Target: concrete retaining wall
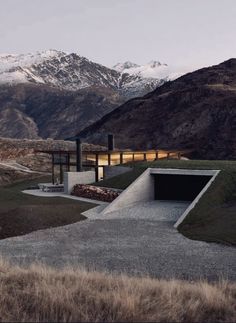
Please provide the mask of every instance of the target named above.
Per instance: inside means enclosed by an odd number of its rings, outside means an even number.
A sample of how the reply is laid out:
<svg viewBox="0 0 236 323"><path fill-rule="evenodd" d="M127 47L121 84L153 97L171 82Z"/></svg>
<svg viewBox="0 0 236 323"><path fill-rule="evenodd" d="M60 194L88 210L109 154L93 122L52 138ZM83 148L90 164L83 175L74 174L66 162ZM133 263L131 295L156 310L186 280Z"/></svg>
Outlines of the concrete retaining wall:
<svg viewBox="0 0 236 323"><path fill-rule="evenodd" d="M210 180L202 190L192 202L189 206L181 216L175 224L174 227L177 228L183 221L191 210L194 208L201 198L209 188L217 176L220 172L220 170L213 170L212 173L213 176L212 177Z"/></svg>
<svg viewBox="0 0 236 323"><path fill-rule="evenodd" d="M119 166L105 166L104 169L104 177L105 179L113 177L130 171L133 169L129 167Z"/></svg>
<svg viewBox="0 0 236 323"><path fill-rule="evenodd" d="M67 194L71 194L71 192L73 188L76 184L91 184L95 182L95 171L85 171L81 172L65 172L64 175L64 193Z"/></svg>
<svg viewBox="0 0 236 323"><path fill-rule="evenodd" d="M102 213L104 214L115 211L121 208L127 207L137 202L143 202L151 200L155 199L154 198L154 179L150 174L150 169L147 169L144 173L137 178L132 184L121 193L119 197L118 197L104 209Z"/></svg>

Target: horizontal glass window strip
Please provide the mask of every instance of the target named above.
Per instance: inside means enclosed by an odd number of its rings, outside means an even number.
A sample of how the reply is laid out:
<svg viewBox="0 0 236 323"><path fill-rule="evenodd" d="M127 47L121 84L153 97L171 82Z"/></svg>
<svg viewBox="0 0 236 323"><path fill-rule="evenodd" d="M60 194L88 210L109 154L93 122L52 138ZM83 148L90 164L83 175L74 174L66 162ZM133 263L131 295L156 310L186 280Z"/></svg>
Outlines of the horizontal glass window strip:
<svg viewBox="0 0 236 323"><path fill-rule="evenodd" d="M108 155L106 154L102 155L99 155L98 161L98 165L104 165L104 166L108 165Z"/></svg>
<svg viewBox="0 0 236 323"><path fill-rule="evenodd" d="M167 158L168 156L168 154L164 152L159 152L158 154L158 158Z"/></svg>
<svg viewBox="0 0 236 323"><path fill-rule="evenodd" d="M115 165L120 164L120 154L111 154L111 165Z"/></svg>
<svg viewBox="0 0 236 323"><path fill-rule="evenodd" d="M156 159L156 153L148 153L146 154L146 158L148 161L152 161Z"/></svg>
<svg viewBox="0 0 236 323"><path fill-rule="evenodd" d="M86 154L83 158L83 163L85 163L87 165L95 165L96 163L96 155L94 154Z"/></svg>
<svg viewBox="0 0 236 323"><path fill-rule="evenodd" d="M91 160L95 161L96 159L96 155L94 154L84 154L85 160Z"/></svg>
<svg viewBox="0 0 236 323"><path fill-rule="evenodd" d="M123 154L123 163L127 163L128 162L133 161L133 154L129 154L125 153L127 154Z"/></svg>
<svg viewBox="0 0 236 323"><path fill-rule="evenodd" d="M134 161L143 161L145 159L145 155L142 153L135 153L134 156Z"/></svg>

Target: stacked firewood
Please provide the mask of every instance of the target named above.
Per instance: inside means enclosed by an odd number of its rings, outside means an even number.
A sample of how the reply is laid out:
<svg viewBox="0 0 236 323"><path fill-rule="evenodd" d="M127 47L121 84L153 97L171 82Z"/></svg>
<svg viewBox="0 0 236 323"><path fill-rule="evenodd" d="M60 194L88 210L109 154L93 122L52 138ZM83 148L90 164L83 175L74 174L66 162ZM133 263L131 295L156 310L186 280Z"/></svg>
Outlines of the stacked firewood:
<svg viewBox="0 0 236 323"><path fill-rule="evenodd" d="M80 184L76 184L78 185L75 185L72 191L71 195L97 200L103 201L106 202L111 202L116 198L118 197L120 193L114 190L107 188L102 188L90 185Z"/></svg>

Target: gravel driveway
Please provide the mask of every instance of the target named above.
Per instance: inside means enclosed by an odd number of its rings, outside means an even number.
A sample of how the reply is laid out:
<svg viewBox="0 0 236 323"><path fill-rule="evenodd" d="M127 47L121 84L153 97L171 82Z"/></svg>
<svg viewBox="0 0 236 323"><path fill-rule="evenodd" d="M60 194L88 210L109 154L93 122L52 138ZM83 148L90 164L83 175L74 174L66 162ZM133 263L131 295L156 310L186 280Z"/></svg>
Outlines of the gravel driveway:
<svg viewBox="0 0 236 323"><path fill-rule="evenodd" d="M140 203L121 211L105 215L101 218L94 216L84 221L62 227L38 231L27 235L0 241L0 248L2 256L20 264L26 264L36 261L42 262L53 266L60 267L67 265L79 265L91 269L103 270L129 273L127 274L147 275L160 278L176 278L192 280L202 278L213 280L223 277L236 281L236 248L217 244L191 240L178 233L173 224L189 204L177 202L161 202L155 201L147 203Z"/></svg>

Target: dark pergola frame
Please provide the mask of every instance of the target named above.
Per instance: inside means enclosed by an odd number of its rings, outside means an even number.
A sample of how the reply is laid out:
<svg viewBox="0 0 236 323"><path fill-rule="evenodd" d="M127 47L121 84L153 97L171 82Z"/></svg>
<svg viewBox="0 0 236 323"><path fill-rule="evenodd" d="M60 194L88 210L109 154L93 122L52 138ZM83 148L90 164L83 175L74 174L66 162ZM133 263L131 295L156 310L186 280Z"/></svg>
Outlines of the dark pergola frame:
<svg viewBox="0 0 236 323"><path fill-rule="evenodd" d="M85 168L94 168L96 175L96 181L98 181L98 168L112 165L112 155L119 155L119 162L116 164L124 164L124 155L130 155L131 157L129 162L146 161L148 154L152 154L156 157L152 160L157 160L160 158L159 154L166 154L166 159L170 158L174 155L178 159L179 159L188 152L187 151L165 150L154 150L138 151L122 150L118 150L108 151L110 150L102 151L82 151L81 145L79 141L76 146L76 150L46 150L34 151L37 153L46 153L51 155L52 165L52 183L55 184L55 166L59 166L60 170L60 183L63 183L63 168L65 167L68 172L71 170L71 166L76 167L76 171L80 172ZM88 162L89 161L82 162L82 155L94 155L95 159L94 163ZM99 164L99 157L107 155L107 164ZM72 156L77 157L73 159L76 161L72 161ZM136 159L137 156L140 157ZM141 154L142 158L140 158Z"/></svg>

